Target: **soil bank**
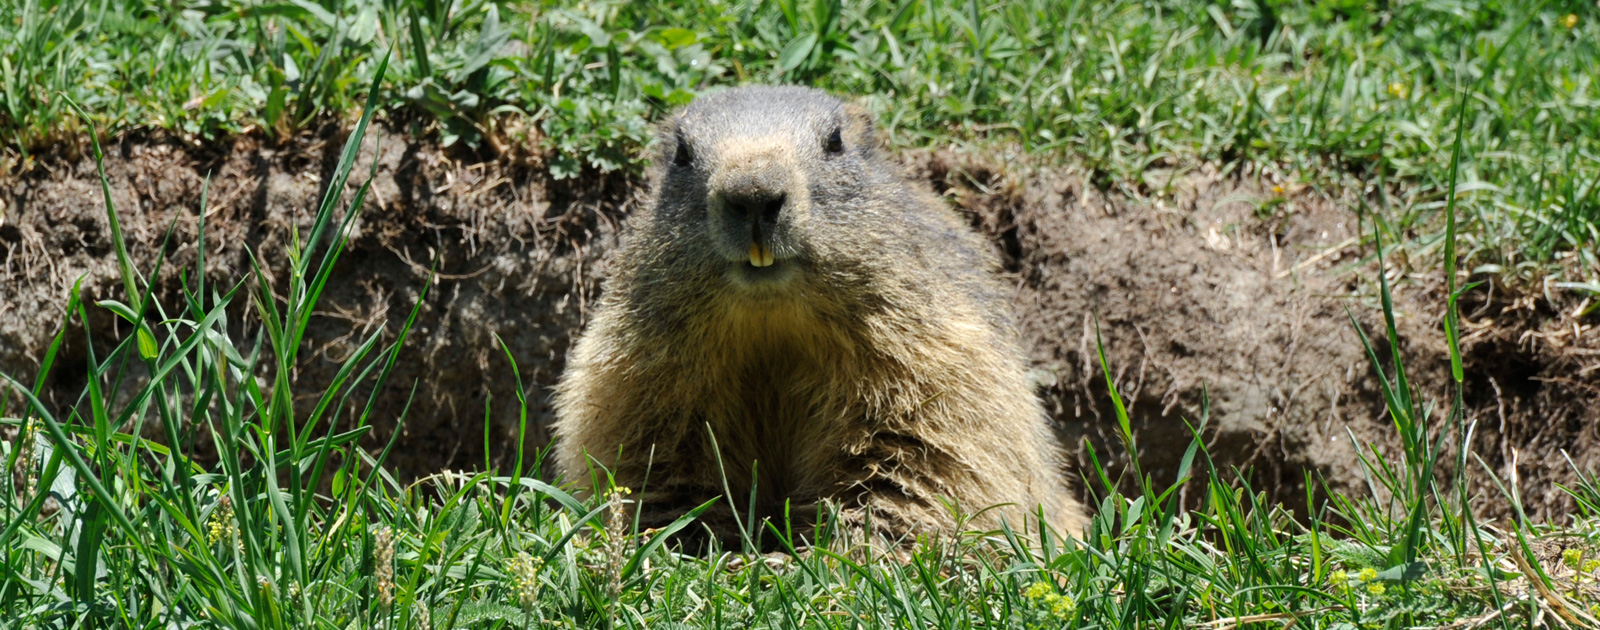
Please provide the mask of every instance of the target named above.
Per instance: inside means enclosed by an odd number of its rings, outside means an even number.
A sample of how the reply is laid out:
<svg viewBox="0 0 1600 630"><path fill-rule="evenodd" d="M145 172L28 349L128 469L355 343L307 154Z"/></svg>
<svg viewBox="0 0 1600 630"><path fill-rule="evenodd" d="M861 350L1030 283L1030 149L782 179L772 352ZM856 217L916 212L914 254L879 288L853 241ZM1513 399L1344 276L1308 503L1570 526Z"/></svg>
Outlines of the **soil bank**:
<svg viewBox="0 0 1600 630"><path fill-rule="evenodd" d="M1359 200L1246 173L1157 166L1133 185L1096 186L1094 176L1066 166L1040 166L1018 156L931 150L905 152L906 169L949 198L991 240L1004 259L1042 396L1077 460L1075 475L1087 474L1090 450L1115 476L1128 465L1096 349L1102 339L1113 379L1128 404L1143 473L1167 485L1200 420L1208 453L1218 466L1243 470L1253 489L1304 508L1307 478L1352 491L1363 481L1352 439L1397 454L1394 428L1352 318L1371 336L1386 371L1393 373L1373 285L1377 271L1353 211ZM605 275L606 257L640 199L643 183L615 174L555 182L536 160L479 160L378 126L370 133L344 196L347 202L376 161L376 179L308 332L295 373L298 402L309 406L353 350L375 330L391 343L439 260L437 273L390 382L379 395L366 445L376 450L401 431L390 461L403 477L510 463L519 434L518 374L527 404L529 450L545 446L551 387ZM112 194L135 265L147 275L164 254L155 294L168 309L182 303L180 269L194 273L197 227L204 212L207 283L228 288L250 278L250 251L262 261L266 283L281 291L290 234L306 234L345 137L331 130L283 145L243 136L224 146L198 148L156 137L124 137L106 148ZM1473 448L1503 481L1516 478L1530 513L1546 518L1565 515L1572 503L1554 484L1573 479L1563 449L1585 471L1600 462L1600 339L1595 315L1575 319L1566 298L1512 294L1488 280L1463 298L1467 422L1474 423ZM79 276L84 300L124 299L95 163L59 150L29 172L0 175L0 370L31 383ZM1438 323L1443 311L1442 276L1393 274L1405 366L1440 419L1450 402L1448 358ZM59 415L78 405L89 355L81 325L74 320L43 399ZM101 358L129 331L104 309L90 307L88 324ZM1505 516L1510 506L1477 470L1476 500L1487 516ZM252 341L260 331L242 293L229 314L230 326ZM345 427L355 421L360 390L338 417ZM210 175L209 205L200 207L202 183Z"/></svg>

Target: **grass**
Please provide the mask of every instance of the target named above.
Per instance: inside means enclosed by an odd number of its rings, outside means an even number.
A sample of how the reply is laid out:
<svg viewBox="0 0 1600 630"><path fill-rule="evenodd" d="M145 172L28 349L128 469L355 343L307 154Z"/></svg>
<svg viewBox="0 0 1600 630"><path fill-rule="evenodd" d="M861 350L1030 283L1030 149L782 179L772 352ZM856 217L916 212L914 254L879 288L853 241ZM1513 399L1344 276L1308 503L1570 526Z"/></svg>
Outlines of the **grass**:
<svg viewBox="0 0 1600 630"><path fill-rule="evenodd" d="M110 354L90 357L84 395L58 418L31 396L3 425L17 434L3 445L8 474L0 484L0 619L23 627L438 628L604 627L609 628L1222 628L1299 626L1317 628L1594 628L1600 605L1600 483L1582 470L1570 492L1580 508L1567 523L1476 523L1460 477L1470 464L1457 372L1455 402L1442 415L1415 397L1396 354L1388 376L1372 353L1403 449L1397 460L1362 444L1369 494L1337 494L1297 518L1213 464L1201 440L1193 441L1174 479L1151 479L1132 467L1133 492L1098 466L1088 473L1096 517L1087 532L975 531L916 539L902 555L841 549L825 528L813 542L789 537L786 523L751 524L743 545L702 555L679 555L665 538L715 505L709 503L660 532L640 532L626 519L626 489L580 500L537 478L542 453L519 454L516 470L440 474L405 484L386 472L387 450L368 454L354 440L370 430L364 412L353 430L336 431L322 413L361 388L408 387L388 380L413 320L386 346L377 332L361 344L326 391L300 392L290 374L308 318L325 287L366 189L363 183L348 212L334 206L384 90L371 89L310 231L290 245L291 272L274 288L258 272L234 287L186 281L181 305L160 304L125 254L109 192L104 196L126 295L91 305L74 300L33 386L5 376L11 391L38 392L76 318L89 336L88 309L105 307L132 325ZM262 326L253 340L232 334L226 307L243 301ZM1102 351L1101 358L1127 450L1138 450ZM1188 483L1204 492L1200 510L1180 510L1177 491ZM1447 191L1444 243L1453 247L1457 198ZM1379 273L1389 338L1396 337L1385 276ZM307 394L320 401L308 415L296 415L290 402ZM750 551L768 541L789 552L768 557ZM1515 482L1504 485L1505 499L1519 506ZM217 454L215 466L201 463L202 445ZM380 56L373 74L380 82L388 61Z"/></svg>
<svg viewBox="0 0 1600 630"><path fill-rule="evenodd" d="M332 0L148 2L144 0L19 0L0 7L0 133L10 160L27 169L35 151L81 138L85 128L65 104L67 96L94 112L91 125L103 133L159 128L197 145L245 132L287 139L330 120L350 122L384 52L395 55L377 95L382 115L419 133L490 155L531 149L556 179L638 168L650 121L709 87L747 82L798 82L861 96L902 145L955 142L999 143L1086 166L1099 184L1141 197L1164 196L1169 179L1145 180L1151 165L1188 170L1206 162L1325 189L1385 186L1381 230L1425 270L1438 264L1456 96L1469 88L1475 104L1463 122L1459 237L1465 267L1529 284L1553 278L1559 288L1595 292L1600 219L1600 112L1594 77L1600 76L1600 16L1590 2L1283 0L1133 2L928 0L904 3L823 0L507 2L502 0Z"/></svg>

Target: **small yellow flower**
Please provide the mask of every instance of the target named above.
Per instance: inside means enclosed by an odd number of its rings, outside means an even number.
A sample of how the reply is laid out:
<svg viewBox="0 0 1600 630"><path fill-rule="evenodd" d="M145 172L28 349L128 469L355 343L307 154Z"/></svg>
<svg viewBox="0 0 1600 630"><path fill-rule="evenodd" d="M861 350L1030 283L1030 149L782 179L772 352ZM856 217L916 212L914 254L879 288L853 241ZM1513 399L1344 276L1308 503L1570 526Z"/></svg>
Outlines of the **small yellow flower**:
<svg viewBox="0 0 1600 630"><path fill-rule="evenodd" d="M1377 571L1370 567L1361 570L1358 575L1359 579L1363 582L1370 582L1377 578Z"/></svg>
<svg viewBox="0 0 1600 630"><path fill-rule="evenodd" d="M222 518L218 518L214 515L208 524L208 539L209 543L214 545L222 539L226 534L229 529Z"/></svg>
<svg viewBox="0 0 1600 630"><path fill-rule="evenodd" d="M542 566L542 559L533 557L524 552L505 561L506 571L512 582L513 590L517 597L519 603L526 609L531 609L537 603L541 583L537 575Z"/></svg>
<svg viewBox="0 0 1600 630"><path fill-rule="evenodd" d="M1592 573L1599 569L1600 569L1600 559L1591 559L1583 562L1581 570L1586 573Z"/></svg>
<svg viewBox="0 0 1600 630"><path fill-rule="evenodd" d="M1076 608L1074 600L1069 597L1058 595L1053 593L1046 598L1050 606L1050 614L1058 620L1065 621L1069 619L1075 612Z"/></svg>
<svg viewBox="0 0 1600 630"><path fill-rule="evenodd" d="M1333 571L1329 576L1329 584L1336 587L1347 587L1349 579L1347 573L1342 570Z"/></svg>
<svg viewBox="0 0 1600 630"><path fill-rule="evenodd" d="M1569 14L1561 18L1560 25L1569 30L1575 28L1578 23L1578 16L1575 14Z"/></svg>
<svg viewBox="0 0 1600 630"><path fill-rule="evenodd" d="M1383 583L1373 582L1366 585L1367 590L1374 595L1383 595L1387 589Z"/></svg>
<svg viewBox="0 0 1600 630"><path fill-rule="evenodd" d="M1406 99L1409 93L1409 88L1405 83L1396 81L1397 82L1392 82L1387 85L1387 92L1393 97L1399 99Z"/></svg>
<svg viewBox="0 0 1600 630"><path fill-rule="evenodd" d="M237 526L234 521L233 510L230 497L224 494L219 500L216 508L214 508L207 522L207 539L209 544L213 545L230 538L234 540L239 551L243 552L242 539L238 534Z"/></svg>
<svg viewBox="0 0 1600 630"><path fill-rule="evenodd" d="M1052 617L1062 621L1069 619L1076 611L1075 601L1070 597L1064 596L1055 592L1051 585L1045 582L1035 582L1023 591L1024 598L1043 605Z"/></svg>

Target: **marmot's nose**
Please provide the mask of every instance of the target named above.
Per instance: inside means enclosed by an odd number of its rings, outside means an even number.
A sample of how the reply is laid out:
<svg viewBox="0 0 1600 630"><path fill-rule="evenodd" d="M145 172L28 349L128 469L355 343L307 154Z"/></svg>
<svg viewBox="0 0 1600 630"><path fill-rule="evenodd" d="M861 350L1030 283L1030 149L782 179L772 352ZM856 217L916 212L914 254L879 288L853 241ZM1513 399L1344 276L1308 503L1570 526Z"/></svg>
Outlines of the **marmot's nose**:
<svg viewBox="0 0 1600 630"><path fill-rule="evenodd" d="M731 195L724 195L723 202L729 213L741 220L759 220L768 224L776 222L786 203L786 194L779 192L754 191L746 193Z"/></svg>

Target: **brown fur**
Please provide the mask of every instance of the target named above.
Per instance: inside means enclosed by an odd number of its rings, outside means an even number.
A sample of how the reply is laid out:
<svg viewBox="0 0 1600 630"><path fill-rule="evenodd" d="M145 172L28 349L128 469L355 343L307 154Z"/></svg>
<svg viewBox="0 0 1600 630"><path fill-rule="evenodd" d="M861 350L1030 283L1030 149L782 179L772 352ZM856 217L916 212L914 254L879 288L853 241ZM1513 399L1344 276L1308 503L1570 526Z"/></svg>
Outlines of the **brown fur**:
<svg viewBox="0 0 1600 630"><path fill-rule="evenodd" d="M568 481L590 484L590 459L638 493L644 525L660 526L700 503L723 494L723 470L740 514L745 512L754 473L758 516L782 517L787 500L796 528L815 515L819 501L834 500L855 520L868 508L881 534L949 530L956 524L940 497L954 499L966 513L1004 504L979 516L979 524L996 525L1002 516L1018 529L1039 507L1059 533L1079 535L1087 519L1064 485L1056 442L1028 377L1011 321L1009 294L995 279L995 254L953 211L922 187L910 184L884 154L869 116L814 89L740 88L705 96L662 124L652 177L654 199L633 221L596 314L572 352L556 394L557 465ZM749 243L757 238L769 244L777 264L760 269L749 261ZM707 522L724 537L731 522L708 515Z"/></svg>

